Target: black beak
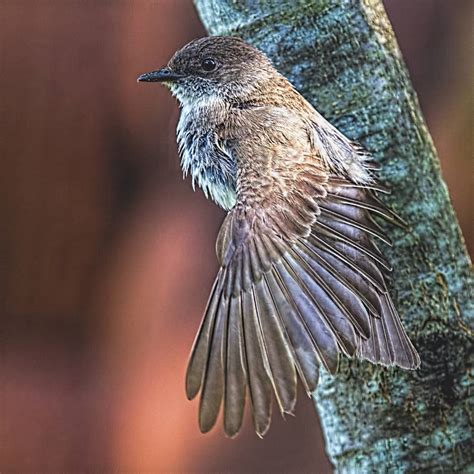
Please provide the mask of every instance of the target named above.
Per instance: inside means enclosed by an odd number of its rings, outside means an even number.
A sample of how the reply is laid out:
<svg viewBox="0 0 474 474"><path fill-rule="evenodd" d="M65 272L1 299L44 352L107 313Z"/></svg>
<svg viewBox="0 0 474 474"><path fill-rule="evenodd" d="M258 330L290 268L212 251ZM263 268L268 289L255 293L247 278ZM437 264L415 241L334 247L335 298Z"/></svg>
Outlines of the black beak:
<svg viewBox="0 0 474 474"><path fill-rule="evenodd" d="M138 77L137 82L171 82L175 81L184 77L183 75L175 73L168 68L162 68L162 69L155 71L143 74Z"/></svg>

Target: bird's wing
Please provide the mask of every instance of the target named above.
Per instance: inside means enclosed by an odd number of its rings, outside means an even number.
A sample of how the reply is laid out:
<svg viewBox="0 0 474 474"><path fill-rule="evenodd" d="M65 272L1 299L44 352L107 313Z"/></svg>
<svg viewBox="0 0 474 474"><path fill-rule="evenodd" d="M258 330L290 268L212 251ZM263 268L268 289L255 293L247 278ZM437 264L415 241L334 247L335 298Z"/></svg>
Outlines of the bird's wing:
<svg viewBox="0 0 474 474"><path fill-rule="evenodd" d="M392 220L392 214L381 203L369 187L356 184L347 179L334 176L308 148L298 154L289 142L295 144L295 137L281 137L280 144L272 140L271 147L257 147L260 158L255 157L251 163L240 163L237 204L225 219L217 239L217 254L221 266L213 287L200 329L193 348L186 377L187 396L191 399L201 392L199 423L201 431L206 432L215 424L221 404L224 403L224 428L227 435L235 436L241 427L247 390L250 397L255 428L260 437L265 434L270 424L272 399L274 395L281 413L293 413L296 400L297 373L308 393L315 391L320 364L331 373L336 372L339 352L379 363L413 369L419 365L418 355L406 335L386 288L384 273L389 267L373 240L386 240L372 217L376 214ZM247 148L239 151L247 156L254 148L247 143Z"/></svg>

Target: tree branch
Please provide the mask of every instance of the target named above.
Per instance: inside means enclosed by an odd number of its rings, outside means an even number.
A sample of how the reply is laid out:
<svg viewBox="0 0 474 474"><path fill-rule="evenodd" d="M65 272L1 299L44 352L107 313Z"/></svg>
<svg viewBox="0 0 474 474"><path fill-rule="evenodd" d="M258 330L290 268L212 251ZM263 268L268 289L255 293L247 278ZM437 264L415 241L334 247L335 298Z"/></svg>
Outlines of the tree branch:
<svg viewBox="0 0 474 474"><path fill-rule="evenodd" d="M314 396L325 434L328 454L339 472L432 472L474 469L472 442L472 383L473 347L472 326L473 314L471 266L446 188L440 174L439 163L388 19L380 0L301 0L297 1L195 0L202 21L211 34L237 35L264 51L297 88L324 116L349 137L363 144L381 165L380 177L393 192L383 199L408 222L408 231L390 226L385 229L395 244L384 252L394 267L391 290L403 321L422 358L422 368L415 372L373 366L369 363L344 360L336 378L324 373Z"/></svg>

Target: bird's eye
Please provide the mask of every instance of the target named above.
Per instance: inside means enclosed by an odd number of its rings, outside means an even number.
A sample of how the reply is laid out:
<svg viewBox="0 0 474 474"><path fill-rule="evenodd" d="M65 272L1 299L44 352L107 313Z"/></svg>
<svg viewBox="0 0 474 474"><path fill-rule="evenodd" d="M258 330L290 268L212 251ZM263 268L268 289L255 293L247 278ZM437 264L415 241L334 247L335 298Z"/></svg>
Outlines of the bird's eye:
<svg viewBox="0 0 474 474"><path fill-rule="evenodd" d="M209 72L215 70L217 66L216 62L211 58L205 58L201 63L201 65L204 71Z"/></svg>

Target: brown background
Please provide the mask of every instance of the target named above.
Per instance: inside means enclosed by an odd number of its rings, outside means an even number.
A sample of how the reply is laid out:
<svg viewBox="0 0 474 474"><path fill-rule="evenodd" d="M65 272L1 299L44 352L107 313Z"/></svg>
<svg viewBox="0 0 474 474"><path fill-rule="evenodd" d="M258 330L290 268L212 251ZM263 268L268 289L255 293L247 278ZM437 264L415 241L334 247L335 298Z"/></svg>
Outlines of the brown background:
<svg viewBox="0 0 474 474"><path fill-rule="evenodd" d="M235 440L224 439L220 427L207 436L199 435L196 419L197 403L185 401L183 378L186 360L216 268L214 241L223 213L182 181L176 151L174 132L179 108L164 88L135 83L138 74L161 66L181 44L204 34L190 0L78 1L0 0L0 131L1 180L0 281L1 294L0 365L0 471L73 471L228 472L329 472L319 428L310 401L302 396L295 417L284 422L277 416L267 437L260 441L253 433L248 419L243 434ZM386 4L441 159L443 170L469 246L474 245L469 210L472 199L471 165L471 2L461 0L389 0Z"/></svg>

